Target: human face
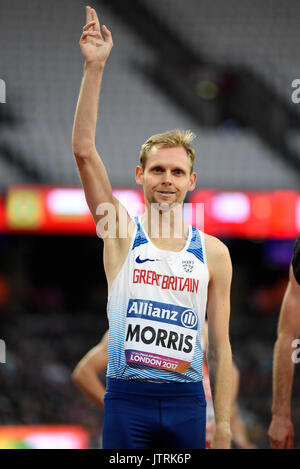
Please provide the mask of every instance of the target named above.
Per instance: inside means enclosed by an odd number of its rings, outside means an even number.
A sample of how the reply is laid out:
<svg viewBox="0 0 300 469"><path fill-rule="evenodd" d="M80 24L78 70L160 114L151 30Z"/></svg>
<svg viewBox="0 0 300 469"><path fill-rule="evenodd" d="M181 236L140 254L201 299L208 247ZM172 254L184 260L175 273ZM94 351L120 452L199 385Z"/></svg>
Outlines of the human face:
<svg viewBox="0 0 300 469"><path fill-rule="evenodd" d="M196 181L196 173L190 173L190 166L186 151L183 147L161 147L153 146L149 153L146 161L146 165L144 171L139 165L136 169L136 180L139 185L143 185L146 203L166 203L169 205L176 203L182 204L187 192L194 189Z"/></svg>

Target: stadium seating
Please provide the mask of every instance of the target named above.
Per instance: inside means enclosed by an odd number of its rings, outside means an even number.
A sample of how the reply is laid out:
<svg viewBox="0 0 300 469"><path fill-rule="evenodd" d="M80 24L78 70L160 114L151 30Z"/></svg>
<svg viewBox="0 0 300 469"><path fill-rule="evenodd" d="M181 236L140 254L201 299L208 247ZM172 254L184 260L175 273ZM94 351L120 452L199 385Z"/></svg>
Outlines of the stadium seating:
<svg viewBox="0 0 300 469"><path fill-rule="evenodd" d="M249 68L264 79L269 86L275 87L279 94L285 97L290 104L291 100L291 84L294 78L299 78L299 60L297 47L300 12L300 4L296 1L283 2L279 0L266 0L262 2L258 0L229 0L225 2L221 0L208 1L190 0L186 2L167 0L162 2L158 0L145 0L146 5L154 11L197 53L201 52L207 57L219 63L232 64Z"/></svg>
<svg viewBox="0 0 300 469"><path fill-rule="evenodd" d="M74 114L83 71L83 60L78 43L82 27L85 22L84 1L66 0L62 6L59 0L41 5L39 1L21 2L13 0L5 5L6 16L0 18L0 39L7 45L2 51L1 74L7 85L7 104L18 122L13 126L1 126L0 149L4 144L14 152L15 159L38 176L33 180L16 166L10 171L0 152L1 190L5 189L11 182L38 182L63 185L81 185L73 156L71 141ZM102 89L96 140L97 149L104 159L113 186L134 186L134 167L137 162L140 145L152 134L173 128L191 129L198 137L195 143L197 153L196 168L200 173L199 185L204 187L231 188L246 187L250 189L297 188L298 182L294 174L253 133L236 128L234 132L225 128L206 130L137 71L136 64L151 64L156 58L153 50L141 42L140 38L99 2L99 10L102 19L112 31L115 45L105 71ZM237 1L215 2L216 10L206 1L199 3L191 0L185 4L168 0L161 2L151 0L151 5L185 37L193 48L201 47L202 51L221 61L237 61L242 64L246 63L263 72L273 70L273 56L280 57L279 63L283 63L282 50L269 54L268 44L260 32L263 23L259 13L261 6L264 13L270 6L270 1L263 6L253 1L253 20L248 24L249 15L245 15L245 10ZM296 24L290 14L288 18L280 17L280 24L291 32ZM277 24L275 20L282 10L278 7L268 23L272 34ZM255 47L251 53L247 48L240 48L241 43L246 47ZM281 36L278 32L274 39L280 42ZM265 68L259 66L259 61L264 62ZM274 80L282 76L276 72Z"/></svg>

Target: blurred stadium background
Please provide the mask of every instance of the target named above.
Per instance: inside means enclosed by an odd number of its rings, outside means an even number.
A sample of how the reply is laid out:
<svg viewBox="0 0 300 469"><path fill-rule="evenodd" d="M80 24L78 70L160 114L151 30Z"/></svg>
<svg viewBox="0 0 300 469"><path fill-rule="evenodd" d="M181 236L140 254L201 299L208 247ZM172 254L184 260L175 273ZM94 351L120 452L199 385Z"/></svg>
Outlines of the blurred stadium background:
<svg viewBox="0 0 300 469"><path fill-rule="evenodd" d="M116 194L130 198L130 207L143 196L135 188L134 173L141 144L152 134L174 128L191 129L195 134L197 190L187 201L205 202L205 230L223 240L230 249L233 265L231 337L234 358L241 372L239 407L251 439L259 448L269 448L267 430L271 417L272 356L280 305L287 282L294 240L300 228L300 106L292 102L292 81L300 77L300 62L298 47L300 5L298 1L266 0L186 0L100 0L89 2L112 32L115 45L106 67L101 96L96 145L104 160ZM6 84L6 99L0 105L0 336L6 345L6 363L0 363L0 447L79 446L99 449L103 412L81 395L71 381L71 372L85 353L98 342L107 328L106 309L106 284L102 263L102 242L97 236L84 202L71 144L72 125L83 69L83 60L78 43L85 20L85 2L77 0L0 0L0 77ZM292 409L296 432L295 446L300 448L300 386L299 371L296 365ZM43 435L45 427L57 434ZM43 425L38 434L34 425Z"/></svg>

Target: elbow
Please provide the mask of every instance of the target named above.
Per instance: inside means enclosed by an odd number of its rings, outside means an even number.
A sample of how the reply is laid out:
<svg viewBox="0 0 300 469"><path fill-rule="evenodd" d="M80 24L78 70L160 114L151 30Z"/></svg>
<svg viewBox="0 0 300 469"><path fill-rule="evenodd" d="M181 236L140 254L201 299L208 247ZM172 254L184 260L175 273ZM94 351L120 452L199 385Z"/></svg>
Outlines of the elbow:
<svg viewBox="0 0 300 469"><path fill-rule="evenodd" d="M84 141L79 142L73 139L72 144L73 152L74 156L77 161L84 161L89 158L95 149L95 147L93 143L89 141L83 142Z"/></svg>
<svg viewBox="0 0 300 469"><path fill-rule="evenodd" d="M210 346L208 347L207 356L208 361L214 363L218 362L220 360L227 359L231 361L232 363L232 355L231 346L229 340L227 340L218 346Z"/></svg>
<svg viewBox="0 0 300 469"><path fill-rule="evenodd" d="M207 349L207 360L211 362L215 362L217 360L218 354L218 348L214 345L211 343L209 343Z"/></svg>
<svg viewBox="0 0 300 469"><path fill-rule="evenodd" d="M76 161L80 161L84 159L85 158L84 154L85 153L80 150L76 149L73 146L73 154L76 160Z"/></svg>
<svg viewBox="0 0 300 469"><path fill-rule="evenodd" d="M79 386L81 383L83 379L83 370L78 367L76 367L72 373L71 378L73 382L76 386Z"/></svg>
<svg viewBox="0 0 300 469"><path fill-rule="evenodd" d="M211 348L208 348L207 355L207 361L209 365L209 366L213 366L216 362L217 358L217 355L215 350Z"/></svg>
<svg viewBox="0 0 300 469"><path fill-rule="evenodd" d="M73 153L77 163L86 161L89 157L91 153L91 152L92 151L87 148L83 148L73 147Z"/></svg>

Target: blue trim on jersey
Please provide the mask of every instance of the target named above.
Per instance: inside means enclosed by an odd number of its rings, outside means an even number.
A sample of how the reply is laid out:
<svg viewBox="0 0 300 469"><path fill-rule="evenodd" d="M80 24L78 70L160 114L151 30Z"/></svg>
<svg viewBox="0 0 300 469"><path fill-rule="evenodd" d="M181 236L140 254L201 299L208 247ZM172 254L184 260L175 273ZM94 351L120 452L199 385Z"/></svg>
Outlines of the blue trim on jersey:
<svg viewBox="0 0 300 469"><path fill-rule="evenodd" d="M189 246L187 250L187 252L189 252L195 255L197 259L198 259L203 263L204 263L203 252L201 240L198 230L196 228L192 227L192 238Z"/></svg>
<svg viewBox="0 0 300 469"><path fill-rule="evenodd" d="M144 233L138 220L138 217L135 217L134 219L137 225L137 230L136 235L132 248L132 250L141 245L141 244L145 244L149 242L148 241L144 234Z"/></svg>

